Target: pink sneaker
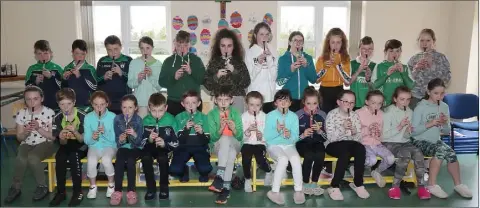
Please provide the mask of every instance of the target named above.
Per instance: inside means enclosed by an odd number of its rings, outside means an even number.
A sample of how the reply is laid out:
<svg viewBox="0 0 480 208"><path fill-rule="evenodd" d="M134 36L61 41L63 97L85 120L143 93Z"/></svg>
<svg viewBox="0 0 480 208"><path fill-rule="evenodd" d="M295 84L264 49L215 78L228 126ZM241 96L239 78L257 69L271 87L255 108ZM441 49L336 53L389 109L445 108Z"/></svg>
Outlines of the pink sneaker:
<svg viewBox="0 0 480 208"><path fill-rule="evenodd" d="M137 202L137 196L136 192L132 191L129 191L126 196L127 196L127 201L128 205L135 205Z"/></svg>
<svg viewBox="0 0 480 208"><path fill-rule="evenodd" d="M397 200L401 198L401 191L399 187L393 187L389 189L388 194L391 199L395 199Z"/></svg>
<svg viewBox="0 0 480 208"><path fill-rule="evenodd" d="M418 189L418 197L423 200L424 199L429 199L431 198L431 194L430 193L426 188L427 187L421 186L419 186Z"/></svg>
<svg viewBox="0 0 480 208"><path fill-rule="evenodd" d="M122 199L123 193L119 191L116 191L111 195L110 200L110 205L115 206L119 205L121 203Z"/></svg>

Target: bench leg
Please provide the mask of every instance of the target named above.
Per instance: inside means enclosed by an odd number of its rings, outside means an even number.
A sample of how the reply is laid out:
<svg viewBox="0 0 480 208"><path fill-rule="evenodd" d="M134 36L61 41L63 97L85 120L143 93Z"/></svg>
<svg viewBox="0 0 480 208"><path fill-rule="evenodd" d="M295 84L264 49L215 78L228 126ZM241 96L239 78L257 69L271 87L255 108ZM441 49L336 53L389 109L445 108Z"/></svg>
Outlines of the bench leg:
<svg viewBox="0 0 480 208"><path fill-rule="evenodd" d="M53 192L55 181L54 182L55 178L55 173L54 166L53 162L49 162L47 163L48 169L48 188L50 193Z"/></svg>
<svg viewBox="0 0 480 208"><path fill-rule="evenodd" d="M252 160L252 166L251 164L252 170L252 188L253 192L256 192L256 182L257 164L254 158Z"/></svg>
<svg viewBox="0 0 480 208"><path fill-rule="evenodd" d="M415 172L414 166L414 162L412 161L410 161L408 165L407 169L412 178L413 182L415 186L416 188L418 184L417 178Z"/></svg>

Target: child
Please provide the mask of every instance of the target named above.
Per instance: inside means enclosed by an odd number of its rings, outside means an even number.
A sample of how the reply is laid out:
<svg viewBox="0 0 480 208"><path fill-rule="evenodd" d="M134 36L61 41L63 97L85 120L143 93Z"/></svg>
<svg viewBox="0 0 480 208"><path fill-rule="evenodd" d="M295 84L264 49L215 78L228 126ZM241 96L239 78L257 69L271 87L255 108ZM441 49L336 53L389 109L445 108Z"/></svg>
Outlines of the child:
<svg viewBox="0 0 480 208"><path fill-rule="evenodd" d="M299 129L300 139L296 144L296 148L298 152L304 159L302 166L303 182L303 192L308 195L314 195L318 196L323 194L324 190L318 186L318 182L320 174L323 168L325 153L325 148L323 143L326 141L325 124L325 119L327 115L319 108L321 97L318 91L311 85L304 90L302 102L304 106L304 108L296 112L298 117L300 126ZM310 180L310 176L312 176L311 183ZM313 171L312 168L312 163L313 165Z"/></svg>
<svg viewBox="0 0 480 208"><path fill-rule="evenodd" d="M420 150L412 144L410 137L412 129L411 121L412 117L412 110L408 107L411 97L410 89L405 86L398 86L393 93L392 104L385 109L385 113L383 115L383 145L392 152L395 157L398 158L395 163L394 179L392 184L392 188L389 189L388 194L391 199L400 199L401 195L400 184L404 177L410 160L414 161L415 174L418 184L418 197L421 199L430 199L430 194L425 187L425 182L423 178L425 171L424 160L424 156Z"/></svg>
<svg viewBox="0 0 480 208"><path fill-rule="evenodd" d="M138 102L134 95L130 94L122 97L121 102L122 114L117 115L114 119L114 124L115 138L118 149L116 156L115 171L115 191L111 196L110 204L115 206L120 204L122 200L122 193L124 174L126 167L128 184L127 201L128 205L133 205L137 203L137 195L135 191L136 175L136 162L140 155L144 144L143 141L143 122L141 117L136 114L138 107Z"/></svg>
<svg viewBox="0 0 480 208"><path fill-rule="evenodd" d="M63 74L64 86L73 89L76 95L75 102L76 107L86 112L90 112L91 108L89 101L90 95L95 91L97 87L97 83L96 70L93 66L87 63L85 59L87 54L87 44L84 40L76 39L72 44L72 53L73 61L66 66Z"/></svg>
<svg viewBox="0 0 480 208"><path fill-rule="evenodd" d="M274 93L276 92L277 64L278 58L275 50L271 50L272 46L268 44L272 36L272 32L270 26L264 22L259 22L253 30L252 40L249 49L246 51L245 60L250 75L251 83L247 90L248 92L257 91L263 95L265 102L262 108L264 113L268 113L274 109L273 102Z"/></svg>
<svg viewBox="0 0 480 208"><path fill-rule="evenodd" d="M144 145L142 160L141 160L147 186L147 192L145 195L145 200L151 200L155 198L156 190L156 184L154 176L153 160L152 158L156 159L160 172L160 177L159 184L160 188L159 199L169 199L169 152L176 148L178 145L178 140L175 132L178 132L178 126L176 120L170 113L166 112L168 106L166 105L167 99L160 93L158 92L151 95L148 101L148 106L149 114L143 119L144 131L144 138L148 138L148 142Z"/></svg>
<svg viewBox="0 0 480 208"><path fill-rule="evenodd" d="M428 83L427 88L427 92L424 98L418 104L414 111L412 121L413 128L412 137L414 138L413 143L417 148L421 150L424 155L433 157L430 162L429 167L429 176L427 189L430 193L439 198L447 198L448 196L436 182L437 176L443 160L447 160L447 165L448 171L451 175L455 186L454 189L458 194L465 198L472 198L472 193L466 185L461 183L460 169L458 160L454 150L448 145L441 140L441 133L445 134L449 134L451 130L449 110L448 106L442 101L445 93L445 83L439 78L435 78Z"/></svg>
<svg viewBox="0 0 480 208"><path fill-rule="evenodd" d="M242 114L242 125L244 129L243 135L244 139L243 145L241 149L243 171L245 179L245 186L244 188L245 192L253 192L252 188L251 171L257 171L255 170L251 170L252 157L255 156L256 163L259 164L259 168L266 172L264 183L265 186L271 185L273 173L266 157L265 158L266 151L264 135L265 121L265 113L261 111L263 101L263 97L261 93L257 91L252 91L247 94L246 99L247 111Z"/></svg>
<svg viewBox="0 0 480 208"><path fill-rule="evenodd" d="M240 151L243 141L243 129L241 115L237 109L231 106L233 102L233 97L232 92L225 88L219 88L214 94L215 99L214 101L216 106L208 113L209 127L211 134L211 138L210 143L213 147L214 151L218 158L218 169L214 180L208 190L219 193L215 203L219 204L226 204L227 200L230 196L231 182L234 166L237 155Z"/></svg>
<svg viewBox="0 0 480 208"><path fill-rule="evenodd" d="M379 187L385 187L385 181L381 173L393 164L395 159L391 152L386 147L382 145L383 113L381 110L384 98L382 93L378 90L367 92L365 106L355 111L359 118L361 127L361 142L365 147L366 153L365 166L370 167L374 166L377 162L377 156L381 157L382 159L379 165L376 169L371 171L371 175ZM354 171L350 171L354 176Z"/></svg>
<svg viewBox="0 0 480 208"><path fill-rule="evenodd" d="M274 103L277 109L267 114L265 128L265 138L267 145L267 150L269 154L276 162L276 167L274 174L272 185L272 190L267 193L267 197L273 202L279 205L285 204L285 200L282 193L280 193L280 188L285 171L289 162L291 163L293 171L292 170L294 181L294 200L295 204L301 204L305 203L305 197L302 191L302 171L300 157L295 147L295 143L299 140L299 121L297 115L287 109L291 106L292 98L289 89L283 89L276 92L274 99Z"/></svg>
<svg viewBox="0 0 480 208"><path fill-rule="evenodd" d="M334 176L331 182L331 187L327 189L330 196L333 200L343 200L343 196L339 189L339 185L344 176L348 164L351 157L354 157L354 182L350 183L350 187L355 191L360 198L365 199L369 197L369 194L363 185L364 168L366 153L365 147L360 143L361 139L361 125L357 113L351 111L355 103L355 94L349 90L343 90L338 96L337 105L340 106L333 110L327 115L326 122L327 141L325 142L326 146L326 153L337 158L338 158Z"/></svg>
<svg viewBox="0 0 480 208"><path fill-rule="evenodd" d="M38 86L27 86L24 92L24 100L27 107L18 111L16 115L16 138L20 143L14 165L14 175L12 184L5 199L5 203L11 203L21 195L21 187L25 172L28 166L34 177L37 184L33 196L33 200L36 201L43 199L48 193L48 188L45 180L44 165L42 161L54 153L54 142L55 138L52 134L52 123L54 115L54 110L42 105L44 99L43 92Z"/></svg>
<svg viewBox="0 0 480 208"><path fill-rule="evenodd" d="M49 205L52 206L57 206L66 199L66 187L65 189L67 166L70 170L73 184L73 194L68 205L71 206L78 206L83 199L83 194L81 189L82 175L82 164L80 160L86 156L87 152L87 147L83 142L83 128L85 112L75 107L76 99L76 95L74 90L70 88L63 88L56 93L56 97L61 111L54 116L53 136L59 141L60 147L55 155L56 165L57 192Z"/></svg>
<svg viewBox="0 0 480 208"><path fill-rule="evenodd" d="M232 90L234 107L238 109L242 114L244 111L244 98L246 89L251 83L249 72L244 61L244 50L240 41L232 30L226 29L222 29L216 34L214 43L210 52L211 56L210 60L207 66L207 71L205 75L205 80L204 85L206 89L213 93L220 88L227 88Z"/></svg>
<svg viewBox="0 0 480 208"><path fill-rule="evenodd" d="M104 44L107 51L107 55L99 59L97 66L96 74L98 78L98 90L103 91L108 94L111 101L110 111L116 114L121 114L121 98L125 95L131 93L131 89L127 86L129 67L132 58L121 53L122 48L122 44L119 38L114 35L110 35L105 39Z"/></svg>
<svg viewBox="0 0 480 208"><path fill-rule="evenodd" d="M190 33L182 30L180 30L175 37L175 51L173 55L164 60L158 81L159 85L167 89L167 98L168 112L174 116L186 110L181 104L182 97L186 92L192 90L200 93L200 86L204 83L205 68L201 59L196 55L189 53L188 50L190 46ZM200 104L199 108L200 112L202 108Z"/></svg>
<svg viewBox="0 0 480 208"><path fill-rule="evenodd" d="M327 114L336 107L338 94L343 91L344 85L349 86L351 83L351 77L350 59L347 48L348 44L348 41L344 32L339 28L332 28L326 35L323 45L322 55L318 59L316 63L316 71L318 74L319 80L316 82L321 84L319 90L323 97L322 108Z"/></svg>
<svg viewBox="0 0 480 208"><path fill-rule="evenodd" d="M108 110L107 107L110 103L109 98L105 92L101 91L95 91L90 98L90 102L94 110L85 116L84 127L84 142L88 145L87 164L87 176L90 182L90 187L87 196L88 199L96 199L97 191L96 181L98 160L100 159L108 179L108 186L106 194L107 199L111 196L114 191L115 186L114 179L114 167L111 160L115 157L117 150L114 128L114 119L116 115Z"/></svg>
<svg viewBox="0 0 480 208"><path fill-rule="evenodd" d="M408 62L408 66L412 71L412 76L415 81L412 91L413 96L409 106L413 109L426 93L427 85L429 81L437 77L442 79L447 86L447 88L451 78L450 64L448 60L445 55L437 51L434 47L435 47L436 37L434 31L431 29L423 29L420 33L418 39L417 39L421 52L418 53L412 56Z"/></svg>
<svg viewBox="0 0 480 208"><path fill-rule="evenodd" d="M364 106L367 93L371 90L372 86L371 79L372 71L375 67L376 63L368 59L372 56L374 48L374 44L372 38L368 36L364 36L360 41L359 48L360 49L359 54L356 59L350 61L352 71L351 83L350 89L356 94L356 101L354 111Z"/></svg>
<svg viewBox="0 0 480 208"><path fill-rule="evenodd" d="M49 42L46 40L37 40L34 45L34 52L37 63L30 66L27 71L25 78L25 86L33 85L41 88L43 92L46 92L44 101L43 105L53 110L58 109L58 105L55 100L55 94L61 87L61 82L62 78L63 70L60 66L52 61L52 51Z"/></svg>
<svg viewBox="0 0 480 208"><path fill-rule="evenodd" d="M139 104L138 115L143 118L148 114L148 100L150 95L154 93L158 92L162 89L158 83L160 72L162 65L161 61L157 60L152 56L153 46L153 41L150 37L144 36L139 41L139 46L142 56L135 59L130 62L128 77L128 86L133 89L133 93L138 100Z"/></svg>
<svg viewBox="0 0 480 208"><path fill-rule="evenodd" d="M402 43L395 39L391 39L386 42L385 46L384 51L386 58L383 62L376 65L372 73L371 82L373 82L374 88L381 90L385 97L384 106L390 105L393 92L397 86L406 85L410 89L412 89L414 83L411 72L408 66L401 64L399 60L402 50Z"/></svg>
<svg viewBox="0 0 480 208"><path fill-rule="evenodd" d="M282 89L289 89L293 99L289 109L294 112L298 111L301 107L301 99L303 95L303 90L311 83L315 83L318 78L315 71L312 57L303 51L304 49L304 35L299 31L295 31L290 34L287 51L279 58L278 65L278 71L277 84L281 86L283 85Z"/></svg>
<svg viewBox="0 0 480 208"><path fill-rule="evenodd" d="M193 156L196 168L200 175L199 182L205 183L209 181L208 174L211 172L212 168L210 161L210 157L208 144L210 140L210 133L207 116L201 112L197 110L201 103L201 98L199 92L193 90L189 90L183 95L182 106L186 110L175 117L178 125L178 136L179 144L178 148L174 150L170 168L171 175L180 176L180 182L189 182L188 167L186 164Z"/></svg>

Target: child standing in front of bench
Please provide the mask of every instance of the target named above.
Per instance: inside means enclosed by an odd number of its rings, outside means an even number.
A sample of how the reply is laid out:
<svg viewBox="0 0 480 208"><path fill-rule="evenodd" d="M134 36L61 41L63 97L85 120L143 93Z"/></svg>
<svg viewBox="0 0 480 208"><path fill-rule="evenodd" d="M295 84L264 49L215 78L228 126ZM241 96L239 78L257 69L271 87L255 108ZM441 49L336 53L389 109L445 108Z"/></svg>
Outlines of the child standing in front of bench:
<svg viewBox="0 0 480 208"><path fill-rule="evenodd" d="M136 113L138 109L138 102L136 98L133 94L129 94L122 97L121 102L121 106L122 114L117 115L114 120L115 139L117 144L118 150L116 155L115 172L115 191L111 196L110 204L115 206L121 203L123 194L122 192L125 167L127 171L128 191L126 195L128 205L133 205L137 203L137 195L135 191L136 175L136 165L137 161L140 156L144 143L142 142L143 138L143 122L141 117Z"/></svg>
<svg viewBox="0 0 480 208"><path fill-rule="evenodd" d="M233 95L231 90L227 88L219 88L214 93L214 101L216 105L208 114L209 126L211 133L211 138L210 142L213 146L214 151L218 158L218 169L214 180L208 190L219 193L215 203L222 204L226 204L227 200L230 196L231 182L235 162L237 155L240 151L243 141L243 128L241 116L238 109L231 106L233 103Z"/></svg>
<svg viewBox="0 0 480 208"><path fill-rule="evenodd" d="M76 95L74 90L70 88L63 88L56 93L56 98L61 111L54 116L53 135L58 140L60 147L55 155L56 166L57 192L55 196L49 205L52 206L58 206L62 201L66 200L66 177L67 167L71 168L70 169L73 185L73 194L69 203L68 206L75 206L79 205L83 198L83 194L81 189L82 175L82 165L81 161L87 154L87 146L83 143L84 123L85 112L75 107L76 101Z"/></svg>
<svg viewBox="0 0 480 208"><path fill-rule="evenodd" d="M96 185L97 167L98 161L100 158L108 179L108 186L106 196L108 198L113 194L115 185L114 180L114 167L112 161L116 154L117 150L117 145L115 140L114 123L115 114L109 111L107 107L110 103L109 98L105 92L101 91L95 91L90 98L90 102L94 110L86 115L84 123L84 141L88 146L89 149L87 155L87 176L90 181L90 186L87 198L92 199L96 198L98 189Z"/></svg>

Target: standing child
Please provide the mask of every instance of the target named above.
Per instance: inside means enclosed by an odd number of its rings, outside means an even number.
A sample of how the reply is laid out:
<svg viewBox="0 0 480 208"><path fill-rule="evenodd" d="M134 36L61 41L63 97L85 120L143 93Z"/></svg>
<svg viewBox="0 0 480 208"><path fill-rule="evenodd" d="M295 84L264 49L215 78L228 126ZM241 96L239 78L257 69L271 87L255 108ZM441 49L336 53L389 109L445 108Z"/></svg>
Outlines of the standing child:
<svg viewBox="0 0 480 208"><path fill-rule="evenodd" d="M200 86L204 83L205 68L201 58L194 54L189 53L190 41L190 33L182 30L180 30L175 37L175 50L173 55L165 59L159 76L158 83L161 86L167 89L167 98L168 112L174 116L186 110L181 103L183 95L188 91L193 90L200 94ZM200 104L199 108L200 112L202 108Z"/></svg>
<svg viewBox="0 0 480 208"><path fill-rule="evenodd" d="M33 85L41 88L43 92L46 92L44 101L43 105L53 110L59 109L55 99L55 94L61 87L61 83L63 71L62 67L52 61L52 51L49 42L46 40L37 40L34 45L34 52L37 63L30 66L27 71L25 78L25 86Z"/></svg>
<svg viewBox="0 0 480 208"><path fill-rule="evenodd" d="M285 204L285 200L283 195L280 191L282 180L288 164L290 162L292 166L292 170L294 181L294 189L295 191L293 196L295 204L301 204L305 203L305 197L302 191L302 170L300 156L295 148L295 144L299 139L299 123L298 116L287 108L291 106L292 99L290 91L286 89L278 90L274 97L274 103L277 109L267 114L265 128L265 139L267 143L267 150L269 154L276 162L276 167L274 174L272 185L272 190L267 193L267 197L273 202L279 205Z"/></svg>
<svg viewBox="0 0 480 208"><path fill-rule="evenodd" d="M371 82L375 83L373 88L381 90L385 97L384 106L390 105L391 101L392 95L396 87L403 85L407 86L411 90L414 84L411 72L408 66L401 64L399 60L401 55L402 49L402 43L395 39L391 39L386 42L385 46L384 51L386 58L383 62L376 65L372 75Z"/></svg>
<svg viewBox="0 0 480 208"><path fill-rule="evenodd" d="M109 111L107 107L110 103L109 99L106 93L102 91L95 91L90 98L90 102L94 110L85 116L84 127L84 141L88 146L89 149L87 155L87 176L90 181L90 186L87 198L92 199L96 198L98 189L96 185L97 167L98 161L100 158L108 179L108 186L106 194L107 199L111 196L114 191L115 186L114 179L114 167L112 161L116 154L117 150L114 128L114 122L115 114Z"/></svg>
<svg viewBox="0 0 480 208"><path fill-rule="evenodd" d="M325 152L324 142L326 141L325 124L325 119L327 115L318 107L321 105L321 95L312 85L304 90L302 102L303 102L304 108L296 112L298 116L300 126L299 129L300 139L296 144L296 148L298 152L304 159L302 166L303 182L303 190L305 194L318 196L323 194L324 190L318 186L318 181L324 164ZM313 163L313 169L311 168ZM310 182L310 176L312 177Z"/></svg>
<svg viewBox="0 0 480 208"><path fill-rule="evenodd" d="M410 136L413 128L411 124L412 114L412 110L408 108L411 97L410 89L405 86L398 86L393 93L392 104L386 108L383 117L383 145L392 152L397 159L395 165L394 179L392 184L392 188L389 189L388 194L391 199L400 199L401 195L400 184L404 177L410 160L412 160L414 164L415 177L417 178L418 186L418 192L417 194L420 199L430 199L430 193L426 188L423 178L425 171L424 160L424 156L420 150L411 143Z"/></svg>
<svg viewBox="0 0 480 208"><path fill-rule="evenodd" d="M143 122L141 117L136 114L138 107L138 102L134 95L130 94L122 97L121 102L122 114L117 115L114 120L115 139L117 144L118 150L116 155L115 172L115 191L111 197L110 204L115 206L120 204L123 194L122 192L125 167L127 172L128 189L127 196L127 202L130 206L136 204L137 200L137 195L135 191L136 175L136 163L138 158L139 158L144 144L143 139Z"/></svg>
<svg viewBox="0 0 480 208"><path fill-rule="evenodd" d="M54 116L53 136L59 140L60 147L55 155L56 165L57 193L50 203L49 206L58 206L62 201L66 200L66 187L65 189L67 166L70 170L73 184L73 194L68 205L71 206L78 206L83 199L83 194L81 189L82 175L82 164L80 160L86 156L87 152L87 146L83 143L84 122L85 112L75 107L76 97L74 90L70 88L63 88L56 93L56 97L61 111Z"/></svg>
<svg viewBox="0 0 480 208"><path fill-rule="evenodd" d="M429 166L429 176L427 188L431 194L439 198L447 198L448 196L437 183L437 176L443 161L446 159L448 171L452 177L455 186L454 189L458 194L465 198L472 198L472 193L466 185L461 183L460 169L458 160L454 150L448 145L441 140L441 134L449 134L451 130L450 122L449 107L442 101L445 94L445 85L441 78L435 78L428 83L427 88L427 92L424 98L418 104L414 111L412 120L413 130L412 137L414 138L413 143L416 147L420 149L425 156L432 156Z"/></svg>
<svg viewBox="0 0 480 208"><path fill-rule="evenodd" d="M244 128L244 133L243 138L244 143L241 149L243 171L245 179L245 186L244 188L245 192L253 192L252 188L251 171L257 171L255 170L251 170L252 157L254 156L257 164L259 164L259 168L266 172L264 183L265 186L271 185L273 173L271 168L265 155L266 151L264 135L265 121L265 113L261 110L263 101L263 97L261 93L257 91L252 91L247 94L246 99L247 111L242 114L242 124Z"/></svg>
<svg viewBox="0 0 480 208"><path fill-rule="evenodd" d="M153 40L147 36L143 36L139 41L139 46L142 56L135 59L130 62L128 77L128 86L133 89L133 93L138 100L139 107L138 110L138 115L143 118L148 114L148 102L149 96L161 90L158 80L160 73L162 65L161 61L157 60L152 55L153 47Z"/></svg>
<svg viewBox="0 0 480 208"><path fill-rule="evenodd" d="M148 142L144 146L142 157L142 165L147 186L147 192L145 195L145 200L150 200L155 198L156 190L156 184L153 165L153 157L157 161L160 172L160 177L159 184L160 188L159 199L161 200L169 198L169 153L178 146L178 142L176 134L178 127L177 123L172 115L167 112L166 98L160 93L158 92L151 95L148 102L149 108L148 106L149 114L143 119L144 131L144 138L148 138Z"/></svg>
<svg viewBox="0 0 480 208"><path fill-rule="evenodd" d="M376 63L370 60L374 49L374 44L372 38L368 36L364 36L360 41L359 47L360 51L358 56L350 62L352 71L350 91L351 89L356 95L356 101L354 111L364 106L367 93L371 90L372 86L371 77L372 71L375 67Z"/></svg>
<svg viewBox="0 0 480 208"><path fill-rule="evenodd" d="M127 86L128 75L129 71L129 66L132 58L121 53L122 48L122 44L119 38L114 35L110 35L105 39L104 44L107 51L107 56L100 58L97 64L97 68L96 72L98 79L98 90L104 91L109 97L111 102L110 109L112 113L118 114L122 114L121 105L121 100L124 95L131 93L131 89Z"/></svg>
<svg viewBox="0 0 480 208"><path fill-rule="evenodd" d="M217 198L216 203L221 204L226 204L227 200L230 196L231 182L235 162L237 155L240 151L243 137L243 129L241 115L237 109L231 106L233 102L233 97L232 92L224 88L219 88L214 94L216 107L214 108L208 113L209 127L211 134L210 144L212 144L214 151L218 158L218 169L214 180L209 188L209 190L220 193Z"/></svg>
<svg viewBox="0 0 480 208"><path fill-rule="evenodd" d="M278 59L278 69L277 84L281 86L283 85L282 89L288 89L292 96L290 108L291 111L295 112L301 109L301 99L303 95L303 90L311 83L315 83L318 78L314 66L312 57L308 54L304 52L304 35L299 31L295 31L290 34L287 51Z"/></svg>
<svg viewBox="0 0 480 208"><path fill-rule="evenodd" d="M383 113L381 110L384 98L382 93L378 90L367 92L365 106L355 111L359 118L361 127L361 141L365 148L366 152L365 167L373 167L377 162L377 156L381 157L382 159L379 165L376 169L371 171L371 175L375 180L379 187L385 187L385 181L381 173L393 164L395 159L392 153L381 143L383 139L382 131L383 129ZM354 176L354 170L350 172Z"/></svg>
<svg viewBox="0 0 480 208"><path fill-rule="evenodd" d="M97 88L97 84L96 69L85 60L87 53L87 43L83 40L77 39L72 44L72 53L73 61L66 66L65 67L63 77L64 83L63 85L70 88L74 90L76 96L75 101L76 99L75 106L85 112L91 112L91 107L89 101L90 96Z"/></svg>

